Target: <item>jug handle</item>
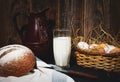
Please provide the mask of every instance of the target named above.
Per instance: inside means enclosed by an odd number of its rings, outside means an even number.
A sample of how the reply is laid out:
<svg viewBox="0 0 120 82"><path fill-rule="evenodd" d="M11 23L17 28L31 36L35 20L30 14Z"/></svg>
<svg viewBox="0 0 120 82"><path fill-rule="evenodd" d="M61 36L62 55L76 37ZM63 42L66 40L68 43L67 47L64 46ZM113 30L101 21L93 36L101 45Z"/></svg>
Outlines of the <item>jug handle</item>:
<svg viewBox="0 0 120 82"><path fill-rule="evenodd" d="M17 21L17 17L21 15L26 16L24 17L28 17L29 16L23 13L19 12L15 14L13 18L14 26L15 29L18 33L22 41L23 33L23 32L25 28L25 26L20 29L18 26Z"/></svg>

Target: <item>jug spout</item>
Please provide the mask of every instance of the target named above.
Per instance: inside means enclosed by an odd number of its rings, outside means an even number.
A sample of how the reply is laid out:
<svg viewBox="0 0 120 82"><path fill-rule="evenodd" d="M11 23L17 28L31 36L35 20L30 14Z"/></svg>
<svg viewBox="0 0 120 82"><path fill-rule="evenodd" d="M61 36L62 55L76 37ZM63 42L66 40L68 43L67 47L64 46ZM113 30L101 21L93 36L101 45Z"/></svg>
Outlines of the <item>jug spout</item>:
<svg viewBox="0 0 120 82"><path fill-rule="evenodd" d="M39 13L41 14L45 14L47 10L48 12L49 8L48 8L43 10Z"/></svg>
<svg viewBox="0 0 120 82"><path fill-rule="evenodd" d="M38 16L42 18L47 18L46 15L46 11L48 11L50 9L48 8L45 9L39 12L31 12L29 16L29 17L34 16Z"/></svg>

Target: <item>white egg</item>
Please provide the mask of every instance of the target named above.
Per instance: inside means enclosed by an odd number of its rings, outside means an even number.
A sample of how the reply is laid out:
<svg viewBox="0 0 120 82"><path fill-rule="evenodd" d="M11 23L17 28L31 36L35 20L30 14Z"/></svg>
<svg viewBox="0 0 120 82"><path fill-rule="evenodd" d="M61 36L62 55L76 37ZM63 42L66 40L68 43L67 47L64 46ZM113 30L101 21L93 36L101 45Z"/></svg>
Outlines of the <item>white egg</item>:
<svg viewBox="0 0 120 82"><path fill-rule="evenodd" d="M105 53L108 53L112 50L116 48L116 47L112 45L108 45L104 47Z"/></svg>
<svg viewBox="0 0 120 82"><path fill-rule="evenodd" d="M89 48L92 48L99 45L97 44L91 44L90 43Z"/></svg>
<svg viewBox="0 0 120 82"><path fill-rule="evenodd" d="M86 42L79 42L78 45L79 48L82 49L86 49L87 50L89 46Z"/></svg>

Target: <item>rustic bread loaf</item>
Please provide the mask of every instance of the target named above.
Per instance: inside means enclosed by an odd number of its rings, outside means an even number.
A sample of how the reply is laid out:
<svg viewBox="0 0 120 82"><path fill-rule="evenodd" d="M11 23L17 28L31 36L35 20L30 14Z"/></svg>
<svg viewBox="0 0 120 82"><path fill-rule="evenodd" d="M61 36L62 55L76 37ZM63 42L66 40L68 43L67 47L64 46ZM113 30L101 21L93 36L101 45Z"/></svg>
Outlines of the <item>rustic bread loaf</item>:
<svg viewBox="0 0 120 82"><path fill-rule="evenodd" d="M21 76L26 74L32 70L33 70L35 63L35 57L33 52L28 48L22 45L14 44L10 45L8 45L1 48L0 49L0 76Z"/></svg>

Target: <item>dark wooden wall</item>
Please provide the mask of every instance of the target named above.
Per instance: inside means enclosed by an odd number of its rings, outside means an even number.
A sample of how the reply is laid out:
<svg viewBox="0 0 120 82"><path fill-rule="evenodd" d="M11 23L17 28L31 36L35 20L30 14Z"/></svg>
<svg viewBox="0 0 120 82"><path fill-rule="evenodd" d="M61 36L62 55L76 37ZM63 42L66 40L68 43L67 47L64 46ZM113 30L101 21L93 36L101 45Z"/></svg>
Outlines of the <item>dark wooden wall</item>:
<svg viewBox="0 0 120 82"><path fill-rule="evenodd" d="M113 30L112 33L114 33L117 34L118 32L120 32L120 8L119 8L120 6L119 6L120 0L114 1L114 0L111 0L111 12L110 13L111 13L111 25L112 27L111 28ZM113 28L115 28L113 29ZM120 33L119 34L120 34ZM120 37L119 38L120 38Z"/></svg>
<svg viewBox="0 0 120 82"><path fill-rule="evenodd" d="M89 27L90 28L94 25L100 22L98 21L101 20L102 20L104 24L104 28L111 32L113 34L115 34L119 32L120 30L120 10L119 5L120 1L118 0L70 0L68 1L73 1L72 6L73 4L73 10L72 15L73 13L73 19L72 21L74 30L75 30L82 27L87 28L87 31L89 31ZM19 35L15 29L14 25L13 18L14 17L16 13L21 12L28 12L32 11L36 12L41 11L46 8L50 8L48 12L47 11L47 16L49 20L53 20L57 26L58 17L57 19L58 11L58 4L61 4L57 2L60 0L0 0L0 36L0 47L9 44L10 42L15 43L21 43L21 40ZM18 19L19 28L21 28L21 26L27 23L24 16L19 16ZM85 19L88 17L88 18L86 21ZM97 22L95 21L98 20Z"/></svg>
<svg viewBox="0 0 120 82"><path fill-rule="evenodd" d="M8 44L12 42L13 43L21 43L21 39L17 31L16 32L16 28L15 28L13 19L17 13L21 12L26 13L28 13L32 11L34 12L38 12L39 10L39 12L47 8L50 8L48 12L47 13L48 19L53 20L55 20L56 9L57 9L56 7L57 3L56 5L57 1L56 3L57 0L0 0L0 29L1 27L0 34L0 46L3 46ZM27 23L27 21L26 17L21 15L22 16L18 16L17 18L18 28L21 29L21 27Z"/></svg>

